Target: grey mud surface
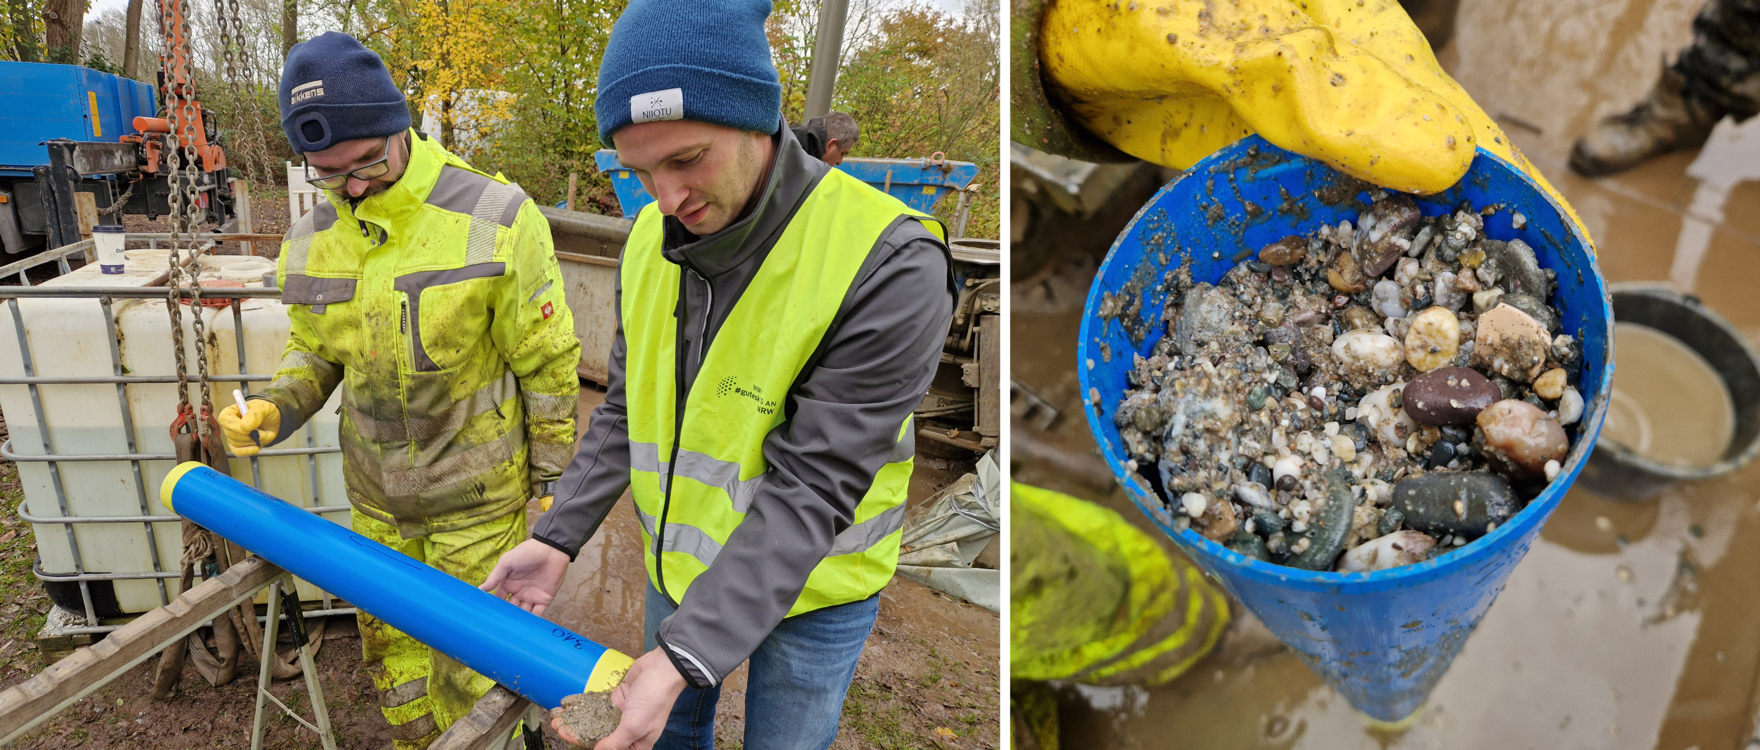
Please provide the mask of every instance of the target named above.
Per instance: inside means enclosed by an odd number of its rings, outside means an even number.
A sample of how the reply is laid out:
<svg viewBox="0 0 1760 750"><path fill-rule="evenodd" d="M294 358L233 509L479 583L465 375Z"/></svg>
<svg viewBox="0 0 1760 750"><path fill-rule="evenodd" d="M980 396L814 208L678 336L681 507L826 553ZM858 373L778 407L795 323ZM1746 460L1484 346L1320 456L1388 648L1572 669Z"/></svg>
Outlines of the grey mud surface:
<svg viewBox="0 0 1760 750"><path fill-rule="evenodd" d="M1755 729L1760 665L1760 464L1722 480L1674 489L1638 504L1610 501L1577 487L1564 501L1416 720L1400 731L1378 731L1248 615L1215 654L1173 683L1158 689L1065 687L1059 693L1064 748L1652 748L1666 750L1760 747ZM1664 58L1687 43L1698 0L1630 0L1524 3L1511 0L1462 0L1454 41L1438 55L1448 69L1579 211L1598 245L1600 262L1610 282L1658 281L1698 295L1760 345L1760 117L1738 127L1726 120L1704 150L1659 157L1628 173L1593 181L1577 177L1564 167L1573 138L1602 116L1625 110L1647 93ZM1088 239L1012 290L1013 376L1062 409L1061 419L1045 432L1016 421L1013 434L1014 478L1103 502L1154 532L1114 484L1088 433L1074 370L1081 306L1098 261L1146 193L1121 212L1102 213L1078 234Z"/></svg>

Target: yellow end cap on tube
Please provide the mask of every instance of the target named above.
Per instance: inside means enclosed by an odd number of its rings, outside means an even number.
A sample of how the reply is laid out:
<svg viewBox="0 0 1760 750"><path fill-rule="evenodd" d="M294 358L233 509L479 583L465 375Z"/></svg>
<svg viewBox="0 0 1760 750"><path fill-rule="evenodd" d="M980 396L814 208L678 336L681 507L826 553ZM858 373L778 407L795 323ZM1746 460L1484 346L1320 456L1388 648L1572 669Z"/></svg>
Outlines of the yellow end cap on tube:
<svg viewBox="0 0 1760 750"><path fill-rule="evenodd" d="M607 648L594 667L582 692L590 693L610 691L620 684L634 660L629 655Z"/></svg>
<svg viewBox="0 0 1760 750"><path fill-rule="evenodd" d="M202 463L194 461L189 461L178 465L166 476L161 485L160 493L162 504L169 510L175 513L176 511L173 505L173 491L179 480L189 471L195 468L204 467Z"/></svg>

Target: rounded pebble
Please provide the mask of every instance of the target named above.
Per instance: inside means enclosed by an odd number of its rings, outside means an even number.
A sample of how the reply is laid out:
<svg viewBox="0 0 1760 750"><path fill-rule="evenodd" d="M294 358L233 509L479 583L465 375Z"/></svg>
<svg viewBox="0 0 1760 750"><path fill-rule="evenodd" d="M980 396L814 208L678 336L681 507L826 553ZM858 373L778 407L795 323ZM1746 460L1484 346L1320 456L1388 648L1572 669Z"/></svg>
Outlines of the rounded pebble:
<svg viewBox="0 0 1760 750"><path fill-rule="evenodd" d="M1354 383L1363 384L1374 382L1379 372L1395 370L1405 357L1403 348L1398 340L1379 331L1371 329L1358 329L1347 332L1333 341L1331 351L1341 366L1347 378Z"/></svg>
<svg viewBox="0 0 1760 750"><path fill-rule="evenodd" d="M1413 379L1403 392L1403 409L1416 423L1430 425L1454 425L1470 423L1483 410L1503 398L1501 391L1489 378L1470 368L1451 366L1430 371Z"/></svg>
<svg viewBox="0 0 1760 750"><path fill-rule="evenodd" d="M1306 257L1307 251L1307 240L1299 235L1292 235L1261 249L1258 256L1259 261L1275 266L1286 266L1294 264Z"/></svg>
<svg viewBox="0 0 1760 750"><path fill-rule="evenodd" d="M1269 509L1273 507L1273 500L1267 488L1257 483L1249 482L1234 486L1234 496L1243 503L1261 509Z"/></svg>
<svg viewBox="0 0 1760 750"><path fill-rule="evenodd" d="M1371 391L1358 402L1358 422L1375 434L1384 445L1403 445L1407 437L1417 431L1418 425L1399 405L1403 399L1403 384L1397 383Z"/></svg>
<svg viewBox="0 0 1760 750"><path fill-rule="evenodd" d="M1273 467L1274 483L1279 490L1291 491L1299 484L1301 477L1302 460L1294 456L1286 456L1278 460Z"/></svg>
<svg viewBox="0 0 1760 750"><path fill-rule="evenodd" d="M1189 517L1196 518L1201 517L1208 508L1208 499L1200 493L1188 492L1181 497L1182 508Z"/></svg>
<svg viewBox="0 0 1760 750"><path fill-rule="evenodd" d="M1558 416L1558 422L1562 425L1567 425L1575 423L1581 418L1584 410L1584 401L1579 391L1571 386L1566 386L1562 391L1557 408Z"/></svg>
<svg viewBox="0 0 1760 750"><path fill-rule="evenodd" d="M1488 311L1497 305L1499 299L1503 293L1500 289L1493 288L1476 292L1472 296L1475 312L1482 313Z"/></svg>
<svg viewBox="0 0 1760 750"><path fill-rule="evenodd" d="M1407 311L1400 303L1401 284L1389 279L1382 279L1376 283L1373 289L1373 298L1375 310L1384 318L1403 318Z"/></svg>
<svg viewBox="0 0 1760 750"><path fill-rule="evenodd" d="M1420 562L1436 544L1435 539L1419 531L1399 530L1363 543L1345 552L1340 559L1338 572L1369 572L1388 569Z"/></svg>
<svg viewBox="0 0 1760 750"><path fill-rule="evenodd" d="M1421 372L1427 372L1447 365L1454 359L1460 344L1460 322L1454 313L1442 307L1432 307L1422 311L1415 316L1406 335L1404 347L1406 361Z"/></svg>
<svg viewBox="0 0 1760 750"><path fill-rule="evenodd" d="M1561 368L1553 368L1534 380L1533 387L1534 392L1542 398L1551 401L1556 401L1562 396L1566 383L1566 372Z"/></svg>
<svg viewBox="0 0 1760 750"><path fill-rule="evenodd" d="M1476 420L1479 430L1475 447L1485 456L1489 464L1500 473L1518 480L1542 479L1547 461L1562 460L1569 448L1569 441L1561 425L1532 404L1516 400L1503 400L1492 405L1480 413Z"/></svg>

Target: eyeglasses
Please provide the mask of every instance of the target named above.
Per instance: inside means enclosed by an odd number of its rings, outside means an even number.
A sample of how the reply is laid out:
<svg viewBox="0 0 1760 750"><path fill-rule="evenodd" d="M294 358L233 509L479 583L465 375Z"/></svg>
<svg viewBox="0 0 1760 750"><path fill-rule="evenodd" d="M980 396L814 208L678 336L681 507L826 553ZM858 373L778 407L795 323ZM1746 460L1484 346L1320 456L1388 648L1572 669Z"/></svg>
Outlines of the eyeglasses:
<svg viewBox="0 0 1760 750"><path fill-rule="evenodd" d="M395 136L387 136L381 158L373 162L343 173L319 177L313 174L309 162L305 166L305 176L308 183L324 189L334 190L342 188L350 178L365 180L372 180L383 176L389 172L391 168L389 161L391 139Z"/></svg>

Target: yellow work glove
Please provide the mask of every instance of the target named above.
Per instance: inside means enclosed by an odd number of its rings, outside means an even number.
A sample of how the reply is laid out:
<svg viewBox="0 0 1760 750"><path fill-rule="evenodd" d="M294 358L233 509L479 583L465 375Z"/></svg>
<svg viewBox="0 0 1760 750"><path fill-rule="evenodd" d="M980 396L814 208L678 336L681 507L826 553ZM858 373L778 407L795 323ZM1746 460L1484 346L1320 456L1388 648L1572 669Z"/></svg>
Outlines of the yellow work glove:
<svg viewBox="0 0 1760 750"><path fill-rule="evenodd" d="M1200 0L1044 0L1038 31L1040 76L1050 104L1112 146L1144 160L1181 169L1254 131L1281 148L1313 158L1370 183L1406 192L1428 194L1451 188L1468 171L1477 146L1498 155L1528 174L1577 220L1575 213L1456 82L1441 69L1428 44L1396 0L1239 0L1225 4Z"/></svg>
<svg viewBox="0 0 1760 750"><path fill-rule="evenodd" d="M554 500L554 495L545 495L539 499L539 507L541 512L548 512L552 507Z"/></svg>
<svg viewBox="0 0 1760 750"><path fill-rule="evenodd" d="M261 399L247 401L249 413L241 414L237 405L229 405L220 411L216 419L224 433L228 447L235 456L253 456L263 447L274 442L279 430L281 417L277 408L271 401Z"/></svg>

